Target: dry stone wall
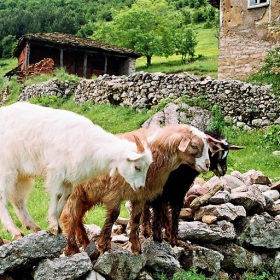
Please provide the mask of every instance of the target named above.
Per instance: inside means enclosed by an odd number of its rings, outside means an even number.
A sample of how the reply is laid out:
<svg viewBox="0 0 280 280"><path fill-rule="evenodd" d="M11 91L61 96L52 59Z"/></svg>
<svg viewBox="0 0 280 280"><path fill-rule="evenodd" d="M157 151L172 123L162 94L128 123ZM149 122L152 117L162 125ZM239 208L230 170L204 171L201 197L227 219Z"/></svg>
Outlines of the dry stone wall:
<svg viewBox="0 0 280 280"><path fill-rule="evenodd" d="M185 206L180 212L179 232L180 246L172 248L165 240L161 243L155 242L150 238L141 237L141 254L135 255L130 251L128 219L120 218L116 221L111 234L111 250L100 255L97 248L97 242L101 229L95 225L85 225L88 236L91 242L86 249L72 256L64 256L63 252L67 242L66 237L62 235L54 235L46 231L39 231L12 242L4 241L8 244L0 245L0 280L46 280L53 279L62 280L67 279L94 280L154 280L159 279L159 275L165 275L167 280L172 280L174 274L183 270L196 269L207 276L207 279L246 279L240 276L247 271L269 271L269 277L264 279L277 280L280 270L280 182L275 183L261 172L254 170L250 170L245 173L235 171L220 178L215 176L206 182L202 178L197 178L185 197ZM215 188L216 191L212 196L207 195ZM199 200L195 207L191 207L195 200ZM220 191L216 189L219 185Z"/></svg>
<svg viewBox="0 0 280 280"><path fill-rule="evenodd" d="M279 114L279 102L278 97L271 92L271 85L260 86L235 80L217 80L210 77L197 77L187 73L175 74L153 73L137 72L128 76L121 76L121 77L105 75L101 76L94 80L84 79L76 83L67 81L63 82L56 79L43 83L25 87L20 95L19 100L26 100L30 98L45 95L56 95L60 97L68 97L74 95L74 101L79 104L91 101L98 103L107 103L134 108L138 110L154 107L165 99L174 100L178 98L194 100L207 102L210 106L219 105L226 119L237 125L242 125L252 127L264 127L272 124L276 124L280 123Z"/></svg>

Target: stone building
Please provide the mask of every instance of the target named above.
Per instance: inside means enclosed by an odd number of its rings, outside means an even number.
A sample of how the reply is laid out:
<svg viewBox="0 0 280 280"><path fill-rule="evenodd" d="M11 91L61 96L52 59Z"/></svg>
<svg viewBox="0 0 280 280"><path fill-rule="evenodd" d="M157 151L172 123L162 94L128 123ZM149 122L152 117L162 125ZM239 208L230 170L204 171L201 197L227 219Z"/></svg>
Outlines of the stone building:
<svg viewBox="0 0 280 280"><path fill-rule="evenodd" d="M208 0L211 5L220 9L220 26L219 55L218 79L235 79L244 80L251 74L257 72L261 66L262 60L266 55L268 51L273 49L277 46L280 46L280 0Z"/></svg>
<svg viewBox="0 0 280 280"><path fill-rule="evenodd" d="M25 71L31 64L35 64L47 58L53 59L54 64L54 68L59 67L65 67L66 71L71 74L75 74L81 77L90 78L94 75L98 76L103 74L116 75L128 75L134 73L136 68L136 59L142 56L141 54L129 49L111 45L87 38L78 37L73 35L55 32L53 33L44 33L28 34L21 37L13 52L13 56L18 58L18 63L21 71Z"/></svg>

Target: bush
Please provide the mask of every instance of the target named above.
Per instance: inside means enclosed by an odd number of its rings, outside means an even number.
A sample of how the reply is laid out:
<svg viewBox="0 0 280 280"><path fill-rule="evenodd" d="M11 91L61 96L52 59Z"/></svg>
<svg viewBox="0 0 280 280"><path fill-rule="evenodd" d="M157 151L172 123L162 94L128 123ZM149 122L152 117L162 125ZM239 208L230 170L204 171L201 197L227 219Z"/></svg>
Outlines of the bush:
<svg viewBox="0 0 280 280"><path fill-rule="evenodd" d="M268 52L268 53L262 62L263 62L263 66L261 68L258 72L258 73L253 74L249 77L248 81L255 82L259 83L272 84L272 88L275 93L279 95L280 87L280 47L276 47L276 48Z"/></svg>
<svg viewBox="0 0 280 280"><path fill-rule="evenodd" d="M211 131L218 131L223 132L226 125L226 122L222 113L221 109L218 105L214 105L211 111L212 111L213 117L211 124L210 124L208 129Z"/></svg>

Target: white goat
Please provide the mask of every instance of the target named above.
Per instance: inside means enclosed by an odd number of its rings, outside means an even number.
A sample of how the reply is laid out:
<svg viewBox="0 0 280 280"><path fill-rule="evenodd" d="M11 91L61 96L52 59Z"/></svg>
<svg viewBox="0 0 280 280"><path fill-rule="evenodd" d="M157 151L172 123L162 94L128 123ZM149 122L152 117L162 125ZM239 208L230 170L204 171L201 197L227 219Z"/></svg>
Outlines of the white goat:
<svg viewBox="0 0 280 280"><path fill-rule="evenodd" d="M26 202L28 195L33 185L34 177L41 177L45 179L45 184L51 195L50 207L48 213L48 220L50 224L50 231L56 235L59 231L59 218L68 197L72 191L72 185L94 177L102 173L107 173L111 176L117 172L127 181L135 191L145 185L147 170L152 161L152 155L150 149L141 143L135 135L135 143L127 140L121 139L92 123L89 119L69 111L43 107L25 102L18 102L8 106L0 108L0 201L0 219L7 231L11 233L15 240L23 236L22 232L17 228L8 212L7 203L12 203L21 222L26 228L36 231L41 230L28 213Z"/></svg>

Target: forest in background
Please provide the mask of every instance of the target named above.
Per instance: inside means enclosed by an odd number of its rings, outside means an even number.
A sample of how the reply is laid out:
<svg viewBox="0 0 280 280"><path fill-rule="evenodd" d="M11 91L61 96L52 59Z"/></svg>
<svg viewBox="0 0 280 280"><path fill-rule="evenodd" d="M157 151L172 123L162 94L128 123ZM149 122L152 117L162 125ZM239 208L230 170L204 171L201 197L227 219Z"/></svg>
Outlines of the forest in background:
<svg viewBox="0 0 280 280"><path fill-rule="evenodd" d="M11 57L13 49L18 40L22 35L32 33L58 32L71 34L103 41L113 45L117 45L130 48L142 52L147 59L153 55L167 56L179 51L178 50L178 37L181 41L187 38L194 41L191 47L195 47L195 38L190 31L193 25L203 24L203 28L210 28L216 25L218 21L218 10L214 8L205 0L181 0L177 1L167 0L126 0L122 1L114 0L51 0L47 1L41 0L2 0L0 4L0 58L7 58ZM134 7L131 20L127 26L120 19L119 15L126 16L131 10ZM186 53L192 55L193 49L188 49ZM186 54L178 52L182 55L182 59L186 58ZM130 28L135 32L124 32ZM172 39L175 32L177 36L175 40ZM149 30L144 34L142 30ZM126 30L120 30L120 28L126 28ZM183 49L187 48L184 44ZM178 32L180 29L183 33ZM173 45L177 42L177 46Z"/></svg>

